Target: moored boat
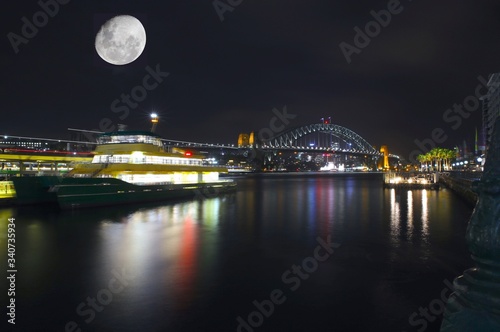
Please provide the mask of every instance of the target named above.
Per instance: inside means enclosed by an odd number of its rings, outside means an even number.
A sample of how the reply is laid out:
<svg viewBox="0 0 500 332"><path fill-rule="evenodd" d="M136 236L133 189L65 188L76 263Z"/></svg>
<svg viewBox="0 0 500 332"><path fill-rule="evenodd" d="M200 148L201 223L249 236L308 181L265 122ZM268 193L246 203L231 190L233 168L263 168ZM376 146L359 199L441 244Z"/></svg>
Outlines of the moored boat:
<svg viewBox="0 0 500 332"><path fill-rule="evenodd" d="M194 152L171 147L164 147L161 137L151 132L141 131L118 131L103 134L99 137L92 161L88 163L80 163L73 165L73 169L64 177L43 177L21 178L14 182L20 203L37 201L42 202L56 202L63 209L158 201L180 198L200 197L233 191L236 186L235 181L219 179L219 173L227 173L227 168L218 166L206 165L203 156Z"/></svg>

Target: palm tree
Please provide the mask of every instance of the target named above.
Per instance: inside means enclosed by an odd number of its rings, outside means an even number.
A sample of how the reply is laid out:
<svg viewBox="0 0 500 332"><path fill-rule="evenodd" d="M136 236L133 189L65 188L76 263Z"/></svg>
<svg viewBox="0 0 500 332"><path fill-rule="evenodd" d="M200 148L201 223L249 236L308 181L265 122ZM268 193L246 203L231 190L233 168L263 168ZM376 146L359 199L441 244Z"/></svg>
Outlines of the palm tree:
<svg viewBox="0 0 500 332"><path fill-rule="evenodd" d="M455 158L456 154L454 150L449 149L445 149L445 155L446 165L446 169L449 170L450 168L451 159L452 161Z"/></svg>
<svg viewBox="0 0 500 332"><path fill-rule="evenodd" d="M417 156L417 160L421 163L421 170L423 165L425 162L425 168L427 168L427 156L424 154L420 154Z"/></svg>
<svg viewBox="0 0 500 332"><path fill-rule="evenodd" d="M443 168L443 161L445 160L446 154L446 149L437 147L439 148L436 148L437 152L438 164L438 171L441 172Z"/></svg>
<svg viewBox="0 0 500 332"><path fill-rule="evenodd" d="M449 160L453 158L452 154L454 154L453 150L446 149L444 148L437 147L432 149L429 153L433 161L435 161L437 167L437 171L441 172L444 168L448 168L448 164Z"/></svg>
<svg viewBox="0 0 500 332"><path fill-rule="evenodd" d="M436 148L434 148L428 152L427 153L429 159L431 163L431 166L433 171L436 169L438 156L437 157L437 152Z"/></svg>
<svg viewBox="0 0 500 332"><path fill-rule="evenodd" d="M425 165L425 170L429 171L429 167L428 163L431 163L431 167L432 165L432 155L428 152L424 154L422 154L418 156L417 157L418 160Z"/></svg>
<svg viewBox="0 0 500 332"><path fill-rule="evenodd" d="M437 147L431 150L425 154L417 157L420 162L431 162L431 166L433 170L440 172L443 170L448 170L449 168L450 160L454 159L456 152L453 150Z"/></svg>

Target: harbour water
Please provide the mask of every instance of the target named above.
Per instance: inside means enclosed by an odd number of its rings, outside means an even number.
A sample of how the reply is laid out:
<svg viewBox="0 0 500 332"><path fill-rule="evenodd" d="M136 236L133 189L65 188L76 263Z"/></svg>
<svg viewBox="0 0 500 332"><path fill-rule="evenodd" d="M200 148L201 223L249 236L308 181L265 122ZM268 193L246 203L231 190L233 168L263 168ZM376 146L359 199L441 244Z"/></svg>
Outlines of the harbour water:
<svg viewBox="0 0 500 332"><path fill-rule="evenodd" d="M381 174L303 174L238 177L238 192L222 196L161 204L68 211L56 211L42 207L0 208L1 246L4 253L0 266L7 271L6 233L8 218L16 217L16 331L162 331L438 331L442 312L442 297L450 294L448 283L472 265L465 243L465 230L473 209L449 190L409 190L383 189ZM2 293L9 287L5 278Z"/></svg>

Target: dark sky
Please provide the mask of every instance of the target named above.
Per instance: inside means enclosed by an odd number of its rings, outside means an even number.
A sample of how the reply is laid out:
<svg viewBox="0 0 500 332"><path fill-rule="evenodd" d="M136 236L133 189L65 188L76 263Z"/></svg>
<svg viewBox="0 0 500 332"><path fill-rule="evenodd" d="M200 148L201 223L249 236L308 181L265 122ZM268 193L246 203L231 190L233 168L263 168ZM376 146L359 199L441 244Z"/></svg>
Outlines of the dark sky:
<svg viewBox="0 0 500 332"><path fill-rule="evenodd" d="M330 116L335 123L355 131L373 145L387 144L391 152L406 156L416 147L413 140L429 138L434 128L441 128L448 137L440 146L452 147L466 138L472 143L475 127L481 124L480 110L474 111L461 123L442 120L446 110L474 95L479 76L500 70L500 3L496 1L464 0L402 0L399 11L359 54L353 54L349 65L339 46L342 41L353 45L356 25L364 30L366 24L374 19L369 12L387 9L389 1L278 0L258 1L244 0L220 20L211 0L155 1L72 1L59 6L59 11L25 44L18 45L17 55L8 38L9 32L22 36L23 16L30 21L41 8L37 1L13 1L3 8L0 23L3 36L1 59L2 72L0 134L69 138L68 128L99 129L100 120L107 117L114 123L124 123L135 129L149 129L148 113L155 110L162 117L157 132L167 138L194 141L236 143L238 133L269 127L273 108L281 110L286 105L289 114L297 114L288 127L318 122L321 117ZM134 15L142 21L147 33L146 49L139 59L129 65L111 66L99 58L94 47L95 36L104 19L120 14ZM148 66L171 74L122 120L110 109L113 101L142 83Z"/></svg>

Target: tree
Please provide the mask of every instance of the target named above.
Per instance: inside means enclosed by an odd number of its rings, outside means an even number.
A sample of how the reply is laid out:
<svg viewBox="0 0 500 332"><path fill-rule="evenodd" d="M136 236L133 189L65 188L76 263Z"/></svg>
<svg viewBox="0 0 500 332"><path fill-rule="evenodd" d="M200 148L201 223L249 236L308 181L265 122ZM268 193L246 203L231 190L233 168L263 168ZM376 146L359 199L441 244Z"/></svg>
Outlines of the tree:
<svg viewBox="0 0 500 332"><path fill-rule="evenodd" d="M437 147L436 150L436 154L438 166L438 171L441 172L443 168L443 161L445 160L446 154L446 149Z"/></svg>
<svg viewBox="0 0 500 332"><path fill-rule="evenodd" d="M456 157L456 152L453 150L437 147L424 154L417 155L417 159L421 164L425 165L425 169L429 169L427 163L430 163L432 170L437 171L448 170L450 167L450 161Z"/></svg>
<svg viewBox="0 0 500 332"><path fill-rule="evenodd" d="M453 160L456 156L456 152L453 150L449 149L445 149L445 154L446 168L448 171L451 167L450 166L451 160Z"/></svg>
<svg viewBox="0 0 500 332"><path fill-rule="evenodd" d="M438 155L436 148L434 148L428 152L427 153L429 160L430 158L431 166L433 171L436 170Z"/></svg>
<svg viewBox="0 0 500 332"><path fill-rule="evenodd" d="M417 159L422 163L424 163L426 171L427 170L429 170L429 166L428 163L432 163L433 159L432 154L428 152L428 153L417 156ZM431 165L432 167L432 164Z"/></svg>
<svg viewBox="0 0 500 332"><path fill-rule="evenodd" d="M423 168L427 169L428 155L426 154L420 154L417 156L417 160L421 163L421 169L423 165L424 166L426 166Z"/></svg>

